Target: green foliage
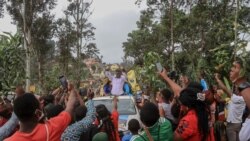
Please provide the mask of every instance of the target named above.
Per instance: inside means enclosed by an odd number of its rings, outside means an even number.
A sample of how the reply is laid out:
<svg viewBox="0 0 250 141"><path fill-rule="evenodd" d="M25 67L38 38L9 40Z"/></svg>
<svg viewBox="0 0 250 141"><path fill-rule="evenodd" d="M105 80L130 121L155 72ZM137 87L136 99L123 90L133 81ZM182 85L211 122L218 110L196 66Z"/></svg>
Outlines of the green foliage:
<svg viewBox="0 0 250 141"><path fill-rule="evenodd" d="M24 51L21 47L21 39L19 34L11 35L10 33L6 33L2 35L0 35L0 82L0 91L4 94L11 91L13 87L14 87L19 84L23 83L24 78L24 60L23 56L25 52Z"/></svg>
<svg viewBox="0 0 250 141"><path fill-rule="evenodd" d="M220 72L223 76L228 76L228 74L234 54L244 57L248 54L245 49L247 43L250 40L241 36L250 34L249 28L250 24L249 17L250 6L246 3L250 0L245 0L241 1L237 26L238 26L237 39L237 46L234 45L235 37L235 7L232 0L224 1L215 1L211 0L205 1L183 1L185 0L178 1L174 1L173 17L174 29L173 27L174 35L174 50L171 46L170 29L171 22L170 21L170 1L154 0L147 0L147 9L142 11L140 20L137 23L137 29L128 34L127 41L123 43L123 48L125 53L125 57L130 57L134 58L136 64L144 64L141 62L146 62L144 55L152 51L158 53L164 61L164 65L168 66L171 62L170 57L174 51L176 68L177 72L187 74L193 80L198 80L198 74L201 72L205 72L207 79L212 84L214 80L212 75L216 72ZM136 3L139 4L143 1L137 0Z"/></svg>
<svg viewBox="0 0 250 141"><path fill-rule="evenodd" d="M158 53L154 52L148 52L148 53L144 55L144 64L141 66L139 66L135 67L136 74L137 80L138 80L144 84L146 84L154 88L162 88L164 87L164 83L160 80L158 75L157 72L156 66L155 64L159 62L161 63L163 62L160 55Z"/></svg>

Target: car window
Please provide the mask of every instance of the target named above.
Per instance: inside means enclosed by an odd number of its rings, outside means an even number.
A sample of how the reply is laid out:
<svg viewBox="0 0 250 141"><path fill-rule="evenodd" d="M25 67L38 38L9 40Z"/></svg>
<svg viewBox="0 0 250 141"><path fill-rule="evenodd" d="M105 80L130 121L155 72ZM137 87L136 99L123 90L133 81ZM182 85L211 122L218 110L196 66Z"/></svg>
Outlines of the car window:
<svg viewBox="0 0 250 141"><path fill-rule="evenodd" d="M119 99L118 106L118 111L120 115L135 115L136 113L136 111L134 103L131 99ZM112 100L110 99L104 99L102 100L94 100L94 105L96 106L100 104L104 104L111 113L113 108Z"/></svg>

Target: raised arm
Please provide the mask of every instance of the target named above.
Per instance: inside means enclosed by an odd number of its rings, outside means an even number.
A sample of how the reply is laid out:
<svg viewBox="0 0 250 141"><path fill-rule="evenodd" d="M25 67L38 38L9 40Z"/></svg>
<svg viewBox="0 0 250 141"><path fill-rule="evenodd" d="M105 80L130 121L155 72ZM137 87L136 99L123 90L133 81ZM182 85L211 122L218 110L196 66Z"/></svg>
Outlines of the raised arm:
<svg viewBox="0 0 250 141"><path fill-rule="evenodd" d="M167 72L166 69L162 69L164 70L161 72L160 71L160 76L166 81L171 88L174 93L175 97L179 97L179 95L182 89L179 85L172 80L167 76Z"/></svg>
<svg viewBox="0 0 250 141"><path fill-rule="evenodd" d="M18 124L18 119L14 113L13 111L11 118L6 122L8 123L6 123L1 127L0 128L0 141L4 140L4 139L10 135L14 130Z"/></svg>
<svg viewBox="0 0 250 141"><path fill-rule="evenodd" d="M230 91L219 78L219 74L217 72L215 75L215 79L221 89L226 93L228 97L231 97L232 95L231 89Z"/></svg>
<svg viewBox="0 0 250 141"><path fill-rule="evenodd" d="M94 121L96 117L95 116L95 109L94 104L92 100L93 96L90 97L90 94L88 94L89 99L87 103L87 111L88 109L86 116L81 120L72 124L66 129L62 135L61 140L67 140L69 139L73 141L77 140L77 141L79 140L82 133L88 130L88 129L92 124Z"/></svg>
<svg viewBox="0 0 250 141"><path fill-rule="evenodd" d="M113 77L110 72L111 71L105 71L105 76L109 78L109 80L111 80L112 82Z"/></svg>

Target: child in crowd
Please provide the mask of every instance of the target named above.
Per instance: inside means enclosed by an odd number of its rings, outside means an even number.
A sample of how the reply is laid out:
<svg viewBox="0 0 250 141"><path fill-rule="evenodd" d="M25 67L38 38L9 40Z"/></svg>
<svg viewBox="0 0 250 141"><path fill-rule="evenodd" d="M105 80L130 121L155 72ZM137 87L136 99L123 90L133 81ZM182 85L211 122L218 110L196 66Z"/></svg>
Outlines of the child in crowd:
<svg viewBox="0 0 250 141"><path fill-rule="evenodd" d="M140 125L139 121L136 119L131 119L128 124L128 128L130 132L130 133L123 136L122 141L131 141L129 140L133 137L131 136L138 135L139 135L138 132L140 129L141 128Z"/></svg>

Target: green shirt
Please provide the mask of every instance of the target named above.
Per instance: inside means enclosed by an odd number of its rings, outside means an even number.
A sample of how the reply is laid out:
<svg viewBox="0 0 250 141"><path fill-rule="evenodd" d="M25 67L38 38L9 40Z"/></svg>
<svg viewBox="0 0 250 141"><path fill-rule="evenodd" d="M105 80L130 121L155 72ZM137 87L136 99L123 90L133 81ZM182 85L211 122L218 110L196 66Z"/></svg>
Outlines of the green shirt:
<svg viewBox="0 0 250 141"><path fill-rule="evenodd" d="M160 118L156 124L151 127L148 128L148 129L150 133L153 138L154 141L173 141L173 135L172 126L170 122L166 119L164 118ZM131 138L130 141L149 141L149 140L145 132L146 131L144 131L139 134L141 135L136 135Z"/></svg>

